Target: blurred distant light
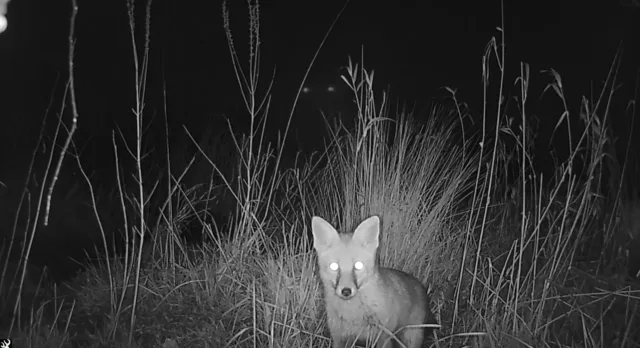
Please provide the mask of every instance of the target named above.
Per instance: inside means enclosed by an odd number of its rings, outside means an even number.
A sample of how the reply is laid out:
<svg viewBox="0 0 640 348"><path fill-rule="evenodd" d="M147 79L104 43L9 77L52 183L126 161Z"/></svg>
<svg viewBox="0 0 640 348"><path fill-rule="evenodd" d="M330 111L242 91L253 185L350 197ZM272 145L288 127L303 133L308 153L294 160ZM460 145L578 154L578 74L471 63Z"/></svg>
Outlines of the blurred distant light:
<svg viewBox="0 0 640 348"><path fill-rule="evenodd" d="M8 23L6 17L4 15L0 15L0 33L4 32L7 27Z"/></svg>

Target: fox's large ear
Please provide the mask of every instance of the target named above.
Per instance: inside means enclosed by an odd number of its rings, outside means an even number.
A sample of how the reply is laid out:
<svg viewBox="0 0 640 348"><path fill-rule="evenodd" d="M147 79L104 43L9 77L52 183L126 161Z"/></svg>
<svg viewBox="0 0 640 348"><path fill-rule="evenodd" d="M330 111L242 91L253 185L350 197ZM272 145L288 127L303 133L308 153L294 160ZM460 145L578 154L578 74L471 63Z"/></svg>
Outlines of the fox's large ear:
<svg viewBox="0 0 640 348"><path fill-rule="evenodd" d="M378 216L374 215L363 221L358 226L355 230L353 236L353 240L359 243L364 246L375 249L379 246L379 241L380 221Z"/></svg>
<svg viewBox="0 0 640 348"><path fill-rule="evenodd" d="M313 216L311 226L314 239L314 247L316 251L320 252L328 248L333 245L340 240L339 234L333 226L329 223L323 219L317 216Z"/></svg>

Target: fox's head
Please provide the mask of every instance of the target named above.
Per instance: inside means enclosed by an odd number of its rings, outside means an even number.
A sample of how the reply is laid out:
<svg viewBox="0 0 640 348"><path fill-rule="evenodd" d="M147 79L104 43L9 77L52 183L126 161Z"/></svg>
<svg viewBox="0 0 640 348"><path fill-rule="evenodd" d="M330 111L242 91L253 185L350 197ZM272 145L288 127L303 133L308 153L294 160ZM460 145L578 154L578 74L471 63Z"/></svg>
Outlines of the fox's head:
<svg viewBox="0 0 640 348"><path fill-rule="evenodd" d="M365 220L351 233L339 234L333 226L323 219L317 216L312 218L312 231L314 238L314 247L317 253L322 282L327 288L331 287L339 297L346 300L352 298L357 294L359 289L367 285L377 275L376 253L379 243L380 220L376 215Z"/></svg>
<svg viewBox="0 0 640 348"><path fill-rule="evenodd" d="M322 118L322 114L332 124L334 119L340 117L346 117L352 111L354 105L352 92L343 80L335 83L320 82L315 84L306 84L301 91L300 97L298 101L300 110L305 111L307 116Z"/></svg>
<svg viewBox="0 0 640 348"><path fill-rule="evenodd" d="M304 87L300 91L297 110L304 113L305 119L312 117L322 120L323 116L332 124L334 119L339 118L343 120L349 116L353 117L357 109L354 99L355 97L354 93L345 81L342 76L348 76L346 69L342 67L337 69L333 65L329 65L321 69L313 69L305 81Z"/></svg>
<svg viewBox="0 0 640 348"><path fill-rule="evenodd" d="M304 150L320 150L324 143L333 140L332 135L339 123L349 130L354 130L358 113L357 105L354 100L355 94L341 76L347 73L342 69L330 68L312 70L299 93L292 120L292 131L298 147Z"/></svg>

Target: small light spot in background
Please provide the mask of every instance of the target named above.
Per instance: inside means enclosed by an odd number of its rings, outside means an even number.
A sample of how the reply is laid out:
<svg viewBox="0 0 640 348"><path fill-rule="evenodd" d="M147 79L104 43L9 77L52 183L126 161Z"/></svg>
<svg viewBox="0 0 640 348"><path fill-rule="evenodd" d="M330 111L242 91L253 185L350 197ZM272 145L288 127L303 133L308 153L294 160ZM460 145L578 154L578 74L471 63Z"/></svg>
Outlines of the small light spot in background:
<svg viewBox="0 0 640 348"><path fill-rule="evenodd" d="M304 88L303 86L302 93L303 93L307 94L312 92L312 89L309 87L305 86Z"/></svg>
<svg viewBox="0 0 640 348"><path fill-rule="evenodd" d="M336 90L335 86L331 85L330 84L327 88L327 92L331 92L332 93L336 91Z"/></svg>

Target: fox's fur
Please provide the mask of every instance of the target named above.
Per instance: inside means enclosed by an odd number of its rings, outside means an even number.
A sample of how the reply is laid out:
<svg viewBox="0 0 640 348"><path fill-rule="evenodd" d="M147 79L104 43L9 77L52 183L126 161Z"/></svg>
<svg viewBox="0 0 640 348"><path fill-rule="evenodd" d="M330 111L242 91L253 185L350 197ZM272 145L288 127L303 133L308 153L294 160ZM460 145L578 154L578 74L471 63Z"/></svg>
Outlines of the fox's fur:
<svg viewBox="0 0 640 348"><path fill-rule="evenodd" d="M390 348L397 337L407 348L420 348L426 333L430 337L433 329L415 325L432 324L436 323L429 308L429 300L426 289L415 277L398 270L379 267L376 260L376 254L379 244L380 221L377 216L372 216L361 223L353 233L339 234L333 226L320 217L312 217L312 231L314 239L314 247L317 253L321 280L323 285L328 327L333 341L333 348L353 347L355 343L375 342L377 348ZM389 336L388 332L393 333L396 338Z"/></svg>

